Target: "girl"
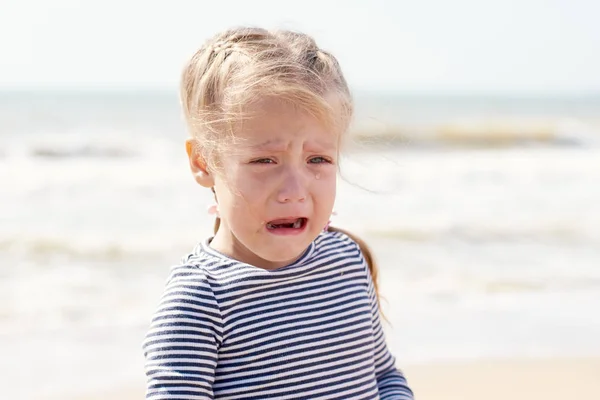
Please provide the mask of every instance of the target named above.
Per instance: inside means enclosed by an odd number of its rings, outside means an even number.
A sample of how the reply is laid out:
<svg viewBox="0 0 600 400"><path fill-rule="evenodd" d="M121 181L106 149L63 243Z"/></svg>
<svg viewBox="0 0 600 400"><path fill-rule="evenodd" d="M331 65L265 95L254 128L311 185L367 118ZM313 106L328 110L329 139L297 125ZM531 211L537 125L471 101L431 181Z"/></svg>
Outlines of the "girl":
<svg viewBox="0 0 600 400"><path fill-rule="evenodd" d="M317 47L312 38L298 33L242 28L224 32L211 39L192 57L182 76L181 98L191 137L185 142L192 172L198 184L213 190L218 208L214 236L204 240L173 269L143 345L148 379L146 399L413 399L413 395L388 349L380 321L375 265L365 244L344 231L328 227L335 199L337 166L341 142L354 110L349 90L335 57Z"/></svg>

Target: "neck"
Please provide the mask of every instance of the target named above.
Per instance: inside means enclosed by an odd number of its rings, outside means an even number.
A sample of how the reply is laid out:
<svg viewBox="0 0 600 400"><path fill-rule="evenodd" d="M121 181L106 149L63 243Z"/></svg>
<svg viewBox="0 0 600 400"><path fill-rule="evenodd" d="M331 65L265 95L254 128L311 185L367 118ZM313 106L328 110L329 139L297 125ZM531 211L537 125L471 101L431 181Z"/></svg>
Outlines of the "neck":
<svg viewBox="0 0 600 400"><path fill-rule="evenodd" d="M273 270L281 268L292 263L297 260L301 256L299 256L292 260L284 261L272 261L264 259L254 253L241 243L222 221L214 237L209 244L211 248L226 256L241 262L260 268L267 270Z"/></svg>

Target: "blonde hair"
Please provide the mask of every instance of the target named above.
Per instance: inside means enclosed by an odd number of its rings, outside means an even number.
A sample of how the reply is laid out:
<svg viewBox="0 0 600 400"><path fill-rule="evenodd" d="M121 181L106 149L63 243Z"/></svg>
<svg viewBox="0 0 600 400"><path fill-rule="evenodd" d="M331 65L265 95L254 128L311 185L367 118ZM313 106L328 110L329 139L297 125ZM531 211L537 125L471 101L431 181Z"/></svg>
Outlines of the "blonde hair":
<svg viewBox="0 0 600 400"><path fill-rule="evenodd" d="M216 156L235 140L235 126L245 118L248 107L252 104L268 97L289 102L331 125L341 136L348 129L353 112L353 103L351 94L338 62L334 56L318 47L314 39L303 33L287 31L271 31L259 28L241 27L220 33L211 38L193 55L184 69L181 81L181 101L188 128L208 168L215 169ZM328 231L340 231L355 240L360 247L370 270L378 298L379 294L377 281L378 271L370 250L366 244L355 236L340 229L330 227ZM218 217L214 229L216 234L220 224Z"/></svg>

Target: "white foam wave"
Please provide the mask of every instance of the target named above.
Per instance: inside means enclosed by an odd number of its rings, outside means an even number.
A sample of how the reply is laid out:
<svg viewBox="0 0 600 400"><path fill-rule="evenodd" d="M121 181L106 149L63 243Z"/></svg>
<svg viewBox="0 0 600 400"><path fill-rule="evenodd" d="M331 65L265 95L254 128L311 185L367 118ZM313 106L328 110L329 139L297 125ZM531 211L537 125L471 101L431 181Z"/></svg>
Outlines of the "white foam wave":
<svg viewBox="0 0 600 400"><path fill-rule="evenodd" d="M59 261L71 263L116 263L125 261L166 260L173 262L175 257L189 251L194 244L189 238L172 238L141 237L137 235L127 238L116 238L112 236L86 238L75 235L71 237L65 236L31 236L27 237L14 235L0 238L0 255L4 258L39 261Z"/></svg>
<svg viewBox="0 0 600 400"><path fill-rule="evenodd" d="M78 158L118 159L137 157L163 157L168 154L170 149L176 145L183 146L183 135L175 140L167 136L145 135L124 130L115 129L111 131L101 130L82 129L77 131L71 131L41 132L14 138L3 144L0 153L12 158L30 158L52 159L56 160Z"/></svg>
<svg viewBox="0 0 600 400"><path fill-rule="evenodd" d="M421 242L460 241L473 243L484 242L502 242L506 243L517 242L559 243L563 245L574 244L589 244L600 243L600 231L593 231L579 224L541 224L537 226L520 226L516 225L506 226L497 225L493 226L474 225L466 226L455 226L451 225L443 226L413 227L395 228L391 227L371 228L365 229L365 233L376 238L382 238L410 242Z"/></svg>
<svg viewBox="0 0 600 400"><path fill-rule="evenodd" d="M138 232L134 234L116 236L107 232L102 236L100 231L93 237L84 237L75 231L70 236L31 235L5 234L0 239L0 255L16 258L37 260L54 258L71 262L83 261L106 262L110 263L131 260L163 259L172 261L174 256L181 255L190 250L193 245L194 232L179 232L177 236L170 235L158 237ZM520 243L557 244L561 246L594 246L600 244L600 231L593 231L579 225L499 226L450 226L439 226L373 227L355 230L360 234L373 240L392 240L396 242L415 243L452 243L459 242L475 244L480 243Z"/></svg>

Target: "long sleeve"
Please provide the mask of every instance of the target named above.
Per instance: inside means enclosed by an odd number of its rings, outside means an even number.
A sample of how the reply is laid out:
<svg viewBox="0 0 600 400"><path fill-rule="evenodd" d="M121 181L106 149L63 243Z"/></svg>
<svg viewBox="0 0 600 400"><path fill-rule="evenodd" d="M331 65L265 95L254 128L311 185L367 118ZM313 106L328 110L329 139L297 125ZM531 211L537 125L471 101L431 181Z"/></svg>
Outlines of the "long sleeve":
<svg viewBox="0 0 600 400"><path fill-rule="evenodd" d="M371 304L373 325L374 343L375 372L381 400L414 400L414 395L412 391L409 387L406 379L402 372L395 367L396 360L394 356L390 351L386 343L385 334L382 327L380 316L380 310L372 278L365 261L364 265L367 273L367 288Z"/></svg>
<svg viewBox="0 0 600 400"><path fill-rule="evenodd" d="M173 269L157 309L154 314L143 344L147 382L146 399L208 400L214 398L212 386L214 382L219 347L222 340L222 319L214 294L203 272L192 266L181 266Z"/></svg>

